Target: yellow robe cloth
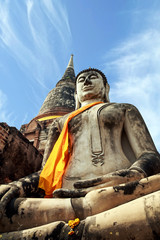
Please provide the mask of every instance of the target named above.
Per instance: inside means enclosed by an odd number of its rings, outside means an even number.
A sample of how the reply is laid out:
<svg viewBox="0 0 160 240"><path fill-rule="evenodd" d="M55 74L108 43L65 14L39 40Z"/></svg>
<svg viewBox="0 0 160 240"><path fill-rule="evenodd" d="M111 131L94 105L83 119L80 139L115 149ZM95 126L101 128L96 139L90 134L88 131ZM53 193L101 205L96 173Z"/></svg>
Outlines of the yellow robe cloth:
<svg viewBox="0 0 160 240"><path fill-rule="evenodd" d="M103 102L94 102L78 109L70 114L66 120L64 124L64 126L60 135L52 150L50 155L40 175L39 184L39 188L43 189L45 190L46 198L48 195L48 197L52 195L53 191L56 189L61 188L62 184L62 178L68 163L69 159L69 154L68 149L69 145L68 132L68 124L71 119L75 116L87 109L97 104L101 103Z"/></svg>

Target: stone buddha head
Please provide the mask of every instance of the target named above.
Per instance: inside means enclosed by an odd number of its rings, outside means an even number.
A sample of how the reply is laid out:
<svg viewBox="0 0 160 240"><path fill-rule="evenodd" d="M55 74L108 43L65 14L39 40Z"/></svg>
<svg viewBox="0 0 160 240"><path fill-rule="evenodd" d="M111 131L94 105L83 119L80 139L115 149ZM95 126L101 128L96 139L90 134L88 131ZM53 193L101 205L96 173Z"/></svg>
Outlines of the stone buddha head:
<svg viewBox="0 0 160 240"><path fill-rule="evenodd" d="M109 85L105 76L100 70L92 68L91 68L84 70L79 73L76 78L76 91L75 95L76 105L76 109L78 109L84 101L90 100L93 99L98 99L101 101L105 102L109 102Z"/></svg>

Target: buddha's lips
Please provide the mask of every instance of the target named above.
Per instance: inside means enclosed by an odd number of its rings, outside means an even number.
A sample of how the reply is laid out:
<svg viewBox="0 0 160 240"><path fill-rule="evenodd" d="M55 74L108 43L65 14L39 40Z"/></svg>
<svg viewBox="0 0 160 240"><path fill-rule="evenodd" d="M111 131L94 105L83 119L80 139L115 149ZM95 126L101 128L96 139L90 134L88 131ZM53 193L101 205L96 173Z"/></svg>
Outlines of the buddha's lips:
<svg viewBox="0 0 160 240"><path fill-rule="evenodd" d="M86 85L88 86L85 86L81 89L84 91L91 90L95 87L92 85Z"/></svg>

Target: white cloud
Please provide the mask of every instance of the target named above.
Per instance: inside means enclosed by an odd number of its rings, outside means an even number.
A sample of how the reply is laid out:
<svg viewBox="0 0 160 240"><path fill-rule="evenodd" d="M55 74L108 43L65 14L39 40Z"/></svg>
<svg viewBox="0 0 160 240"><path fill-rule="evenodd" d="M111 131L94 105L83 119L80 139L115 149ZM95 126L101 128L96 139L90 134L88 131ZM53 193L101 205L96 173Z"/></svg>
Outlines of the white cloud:
<svg viewBox="0 0 160 240"><path fill-rule="evenodd" d="M71 41L71 33L68 20L67 12L65 8L60 1L40 0L41 1L26 0L23 2L15 0L15 1L8 0L6 1L0 1L0 44L4 46L16 61L21 68L22 68L24 72L29 72L32 80L37 82L44 88L47 86L46 75L49 77L56 73L60 76L60 69L59 64L57 60L57 54L62 51L66 52L65 51L68 45L68 51Z"/></svg>
<svg viewBox="0 0 160 240"><path fill-rule="evenodd" d="M160 149L160 129L159 125L160 119L160 30L156 29L146 29L146 30L125 41L119 46L111 51L106 57L105 71L114 72L113 77L115 78L115 82L111 91L111 100L119 102L128 102L136 105L142 114L159 151Z"/></svg>
<svg viewBox="0 0 160 240"><path fill-rule="evenodd" d="M0 90L0 111L2 109L5 104L7 100L7 96Z"/></svg>
<svg viewBox="0 0 160 240"><path fill-rule="evenodd" d="M26 124L26 121L28 117L28 113L29 112L25 113L24 117L21 123L21 125Z"/></svg>
<svg viewBox="0 0 160 240"><path fill-rule="evenodd" d="M13 112L11 112L9 113L6 109L7 104L8 100L6 94L4 94L0 89L0 122L7 122L7 124L12 125L14 125L15 119Z"/></svg>
<svg viewBox="0 0 160 240"><path fill-rule="evenodd" d="M1 14L0 23L0 38L5 47L9 50L10 53L20 65L28 69L30 66L29 62L36 62L36 58L33 54L31 50L27 47L25 45L21 39L20 39L18 33L17 35L17 30L15 25L14 24L15 20L13 20L11 15L10 12L10 1L6 1L4 2L0 2L0 16Z"/></svg>
<svg viewBox="0 0 160 240"><path fill-rule="evenodd" d="M64 6L60 1L42 0L42 1L44 5L44 11L52 24L59 34L64 44L66 45L66 44L71 37L71 32L68 19L68 15L65 7Z"/></svg>

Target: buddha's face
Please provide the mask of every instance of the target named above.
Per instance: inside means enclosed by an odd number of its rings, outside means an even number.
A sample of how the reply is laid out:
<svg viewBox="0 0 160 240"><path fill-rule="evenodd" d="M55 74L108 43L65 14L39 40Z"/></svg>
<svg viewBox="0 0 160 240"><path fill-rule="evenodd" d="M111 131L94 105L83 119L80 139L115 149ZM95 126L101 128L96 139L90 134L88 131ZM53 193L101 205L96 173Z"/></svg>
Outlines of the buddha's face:
<svg viewBox="0 0 160 240"><path fill-rule="evenodd" d="M97 72L92 70L91 71L85 72L79 75L77 81L77 95L80 103L82 103L84 101L92 99L101 99L103 102L105 93L105 88L102 76Z"/></svg>

